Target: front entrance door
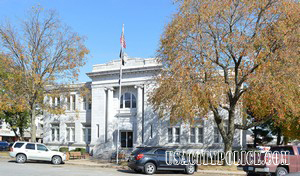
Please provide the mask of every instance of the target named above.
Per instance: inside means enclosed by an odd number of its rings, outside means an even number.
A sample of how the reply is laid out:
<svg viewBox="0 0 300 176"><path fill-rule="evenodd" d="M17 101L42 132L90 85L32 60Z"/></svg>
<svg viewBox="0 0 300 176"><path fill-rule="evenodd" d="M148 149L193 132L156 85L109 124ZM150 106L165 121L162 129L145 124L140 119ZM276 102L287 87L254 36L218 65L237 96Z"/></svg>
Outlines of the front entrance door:
<svg viewBox="0 0 300 176"><path fill-rule="evenodd" d="M133 132L131 131L122 131L119 133L121 133L120 137L121 147L124 148L132 148L133 146Z"/></svg>

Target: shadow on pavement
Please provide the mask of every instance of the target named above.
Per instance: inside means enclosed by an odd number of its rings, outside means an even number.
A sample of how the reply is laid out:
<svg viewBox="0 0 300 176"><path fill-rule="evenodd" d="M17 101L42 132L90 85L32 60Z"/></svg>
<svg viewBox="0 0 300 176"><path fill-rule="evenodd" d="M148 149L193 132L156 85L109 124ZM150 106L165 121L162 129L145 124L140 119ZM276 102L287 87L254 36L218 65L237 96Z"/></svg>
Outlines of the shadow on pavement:
<svg viewBox="0 0 300 176"><path fill-rule="evenodd" d="M55 166L62 166L60 165L53 165L51 162L47 161L33 161L29 160L31 161L26 161L25 163L21 163L20 164L24 164L28 163L33 164L47 164ZM10 160L7 162L11 163L15 163L19 164L19 163L18 163L14 160Z"/></svg>
<svg viewBox="0 0 300 176"><path fill-rule="evenodd" d="M183 174L183 172L177 171L158 171L154 174ZM121 169L117 170L119 172L131 174L140 174L142 173L138 173L132 170L119 170Z"/></svg>

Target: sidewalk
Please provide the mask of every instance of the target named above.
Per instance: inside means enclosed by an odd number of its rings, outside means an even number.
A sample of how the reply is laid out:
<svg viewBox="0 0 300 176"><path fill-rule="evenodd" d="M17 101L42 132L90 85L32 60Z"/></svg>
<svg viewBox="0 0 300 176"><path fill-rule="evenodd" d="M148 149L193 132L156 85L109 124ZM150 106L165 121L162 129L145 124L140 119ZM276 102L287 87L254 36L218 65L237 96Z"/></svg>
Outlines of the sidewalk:
<svg viewBox="0 0 300 176"><path fill-rule="evenodd" d="M108 168L112 168L128 170L129 169L127 166L117 165L114 163L100 163L95 160L85 159L78 159L76 160L70 160L65 162L65 164L72 165L76 165L92 167ZM217 170L200 170L198 169L197 173L201 173L219 175L246 175L246 173L241 171L235 171Z"/></svg>
<svg viewBox="0 0 300 176"><path fill-rule="evenodd" d="M129 168L126 166L118 165L114 163L102 163L95 161L97 160L83 159L74 159L76 160L71 160L65 161L65 164L72 165L78 165L92 167L110 168L127 169Z"/></svg>

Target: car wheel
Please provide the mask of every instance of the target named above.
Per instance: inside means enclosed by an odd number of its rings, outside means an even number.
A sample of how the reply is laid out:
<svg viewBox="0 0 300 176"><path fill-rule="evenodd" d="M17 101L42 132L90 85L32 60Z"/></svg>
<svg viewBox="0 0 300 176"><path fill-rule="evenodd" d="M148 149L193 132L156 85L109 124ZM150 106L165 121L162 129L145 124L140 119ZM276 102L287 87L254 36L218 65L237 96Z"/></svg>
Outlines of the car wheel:
<svg viewBox="0 0 300 176"><path fill-rule="evenodd" d="M27 155L22 154L18 154L16 157L16 162L19 163L25 163L27 159L26 156Z"/></svg>
<svg viewBox="0 0 300 176"><path fill-rule="evenodd" d="M151 163L146 163L144 167L144 170L145 174L150 175L154 174L156 170L156 168L155 164Z"/></svg>
<svg viewBox="0 0 300 176"><path fill-rule="evenodd" d="M195 171L195 166L191 165L187 165L185 170L186 174L193 174Z"/></svg>
<svg viewBox="0 0 300 176"><path fill-rule="evenodd" d="M287 168L286 170L284 167L278 167L276 170L276 176L284 176L288 174Z"/></svg>
<svg viewBox="0 0 300 176"><path fill-rule="evenodd" d="M60 156L53 156L52 159L52 163L56 165L58 165L62 163L62 160Z"/></svg>

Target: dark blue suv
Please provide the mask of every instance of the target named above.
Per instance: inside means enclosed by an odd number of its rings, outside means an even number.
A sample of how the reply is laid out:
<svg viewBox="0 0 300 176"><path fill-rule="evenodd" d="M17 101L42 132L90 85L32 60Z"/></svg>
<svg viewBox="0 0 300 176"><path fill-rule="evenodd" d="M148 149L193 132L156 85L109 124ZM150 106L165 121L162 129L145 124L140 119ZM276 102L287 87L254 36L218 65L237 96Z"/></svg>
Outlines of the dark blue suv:
<svg viewBox="0 0 300 176"><path fill-rule="evenodd" d="M176 150L174 149L167 148L161 147L138 147L137 149L133 151L128 161L128 166L136 172L140 173L144 173L149 175L153 174L157 171L181 171L186 173L187 174L192 174L197 171L197 164L172 164L172 162L168 161L166 161L166 153L168 159L170 152L174 152ZM179 161L181 157L177 156L176 155L176 160Z"/></svg>
<svg viewBox="0 0 300 176"><path fill-rule="evenodd" d="M0 151L8 151L9 149L9 143L5 141L0 141Z"/></svg>

